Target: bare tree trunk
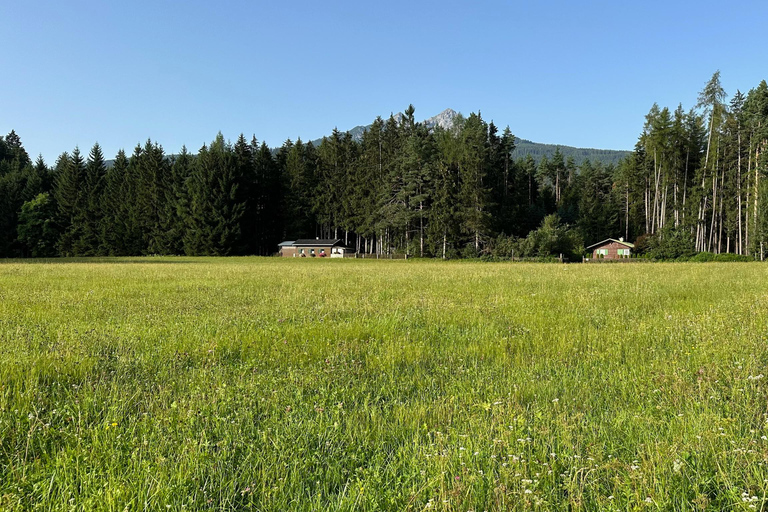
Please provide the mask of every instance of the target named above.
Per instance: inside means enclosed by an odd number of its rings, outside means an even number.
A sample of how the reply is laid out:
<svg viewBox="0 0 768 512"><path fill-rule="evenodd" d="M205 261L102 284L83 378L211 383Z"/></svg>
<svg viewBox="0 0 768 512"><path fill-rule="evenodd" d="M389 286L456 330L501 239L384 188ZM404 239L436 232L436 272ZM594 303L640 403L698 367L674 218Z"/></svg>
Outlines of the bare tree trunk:
<svg viewBox="0 0 768 512"><path fill-rule="evenodd" d="M443 242L442 253L442 259L445 260L446 258L447 238L447 232L444 228Z"/></svg>
<svg viewBox="0 0 768 512"><path fill-rule="evenodd" d="M629 189L628 182L626 183L625 192L626 201L625 204L625 240L629 240L628 231L629 206Z"/></svg>
<svg viewBox="0 0 768 512"><path fill-rule="evenodd" d="M720 206L718 216L718 234L717 239L718 241L717 252L721 253L722 240L723 232L723 220L724 198L722 192L724 188L725 171L724 167L721 173L720 189L721 191Z"/></svg>
<svg viewBox="0 0 768 512"><path fill-rule="evenodd" d="M649 194L650 194L649 187L648 178L646 175L646 184L644 197L645 215L645 233L651 233L650 229Z"/></svg>
<svg viewBox="0 0 768 512"><path fill-rule="evenodd" d="M750 255L750 226L751 222L750 217L750 210L749 206L752 198L752 190L749 184L752 174L751 170L752 168L751 150L748 148L747 155L747 168L745 188L746 191L745 196L744 217L745 221L744 228L744 245L743 249L745 254ZM749 147L751 148L751 135L750 137Z"/></svg>
<svg viewBox="0 0 768 512"><path fill-rule="evenodd" d="M676 176L674 185L673 190L674 212L674 225L676 229L679 225L680 219L679 213L678 196L678 190L679 184L678 186L677 176Z"/></svg>
<svg viewBox="0 0 768 512"><path fill-rule="evenodd" d="M657 218L658 214L657 212L659 200L659 190L660 168L657 161L657 153L654 149L654 195L652 216L651 231L652 234L656 232L657 222Z"/></svg>
<svg viewBox="0 0 768 512"><path fill-rule="evenodd" d="M711 219L707 246L711 248L713 245L713 238L715 223L716 223L717 203L718 198L717 195L717 169L713 174L712 191L713 191L712 214Z"/></svg>
<svg viewBox="0 0 768 512"><path fill-rule="evenodd" d="M701 244L696 246L696 251L704 251L705 230L704 223L706 207L708 200L707 196L703 195L702 199L699 205L699 212L697 218L697 240L701 239ZM703 170L701 187L702 193L705 189L706 181L706 166Z"/></svg>
<svg viewBox="0 0 768 512"><path fill-rule="evenodd" d="M405 228L405 251L406 259L407 259L409 252L409 237L408 224L406 221Z"/></svg>
<svg viewBox="0 0 768 512"><path fill-rule="evenodd" d="M718 194L719 190L718 186L719 152L720 144L718 144L718 149L717 154L713 157L715 158L713 176L713 191L712 216L710 226L709 243L709 247L713 248L713 252L717 252L713 243L715 232L715 226L717 222L718 210ZM718 143L720 138L718 134ZM722 203L722 198L720 198L720 202Z"/></svg>
<svg viewBox="0 0 768 512"><path fill-rule="evenodd" d="M758 232L758 228L757 224L758 220L758 207L759 185L759 171L758 173L759 165L758 166L760 151L758 146L755 150L755 159L754 186L753 199L754 203L753 214L753 224L754 222L753 236L757 236ZM761 252L762 250L762 242L761 244ZM761 261L762 259L762 253L761 255Z"/></svg>
<svg viewBox="0 0 768 512"><path fill-rule="evenodd" d="M683 196L682 203L683 217L682 222L685 223L685 213L687 190L687 180L689 164L690 147L687 148L686 157L685 170L683 188Z"/></svg>
<svg viewBox="0 0 768 512"><path fill-rule="evenodd" d="M420 257L424 257L424 235L423 212L423 202L420 202L420 242L419 240L420 248Z"/></svg>

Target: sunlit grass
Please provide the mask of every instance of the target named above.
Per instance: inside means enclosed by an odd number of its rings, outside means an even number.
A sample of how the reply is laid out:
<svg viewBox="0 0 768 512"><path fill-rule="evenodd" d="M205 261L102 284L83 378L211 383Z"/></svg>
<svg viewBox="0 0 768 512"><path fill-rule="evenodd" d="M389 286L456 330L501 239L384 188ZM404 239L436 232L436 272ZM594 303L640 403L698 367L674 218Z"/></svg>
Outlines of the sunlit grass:
<svg viewBox="0 0 768 512"><path fill-rule="evenodd" d="M89 510L242 509L273 510L505 510L762 509L768 488L768 268L760 264L545 265L418 261L140 258L132 259L0 263L0 509Z"/></svg>

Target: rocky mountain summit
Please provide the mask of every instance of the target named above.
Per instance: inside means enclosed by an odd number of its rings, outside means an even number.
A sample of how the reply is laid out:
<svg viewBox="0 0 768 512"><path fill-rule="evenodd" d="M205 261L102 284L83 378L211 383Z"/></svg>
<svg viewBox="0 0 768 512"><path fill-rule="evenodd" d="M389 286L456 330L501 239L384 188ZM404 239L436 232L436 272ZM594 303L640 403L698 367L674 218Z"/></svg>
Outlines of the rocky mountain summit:
<svg viewBox="0 0 768 512"><path fill-rule="evenodd" d="M446 130L452 128L454 123L455 118L460 114L449 107L440 113L424 121L424 123L430 130L438 126Z"/></svg>

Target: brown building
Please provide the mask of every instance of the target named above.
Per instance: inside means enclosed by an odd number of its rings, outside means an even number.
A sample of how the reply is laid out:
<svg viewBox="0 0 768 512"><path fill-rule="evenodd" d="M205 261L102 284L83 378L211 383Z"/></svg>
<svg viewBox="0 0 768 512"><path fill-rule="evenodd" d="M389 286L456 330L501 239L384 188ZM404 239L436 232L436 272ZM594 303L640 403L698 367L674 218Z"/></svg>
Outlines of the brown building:
<svg viewBox="0 0 768 512"><path fill-rule="evenodd" d="M592 250L592 259L622 259L631 257L631 252L634 247L634 245L623 240L623 238L617 239L608 239L592 245L586 248L588 250Z"/></svg>
<svg viewBox="0 0 768 512"><path fill-rule="evenodd" d="M342 239L301 239L294 241L286 241L279 244L279 254L283 257L318 257L343 258L345 254L351 250L343 245Z"/></svg>
<svg viewBox="0 0 768 512"><path fill-rule="evenodd" d="M278 245L279 249L279 255L282 257L294 257L296 250L293 245L296 241L284 241Z"/></svg>

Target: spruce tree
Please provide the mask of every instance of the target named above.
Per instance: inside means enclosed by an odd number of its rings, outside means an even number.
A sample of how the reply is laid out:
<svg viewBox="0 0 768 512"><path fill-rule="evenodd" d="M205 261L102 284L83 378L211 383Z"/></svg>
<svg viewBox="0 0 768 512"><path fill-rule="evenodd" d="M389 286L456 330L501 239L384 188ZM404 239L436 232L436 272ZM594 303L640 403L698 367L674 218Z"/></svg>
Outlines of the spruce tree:
<svg viewBox="0 0 768 512"><path fill-rule="evenodd" d="M111 167L107 169L104 179L104 189L101 199L101 208L102 214L100 226L100 244L99 253L114 256L123 256L129 254L125 241L127 234L128 199L127 194L128 188L127 177L129 162L123 149L119 150Z"/></svg>
<svg viewBox="0 0 768 512"><path fill-rule="evenodd" d="M82 237L83 225L77 221L83 218L86 206L85 183L85 163L77 146L70 155L66 153L62 154L57 161L54 182L54 195L58 210L58 223L62 230L62 234L59 240L58 249L63 256L79 256L75 245Z"/></svg>
<svg viewBox="0 0 768 512"><path fill-rule="evenodd" d="M184 240L184 250L189 255L230 255L241 243L241 229L240 222L245 209L244 201L238 201L238 177L236 172L231 148L224 140L223 136L220 132L209 147L203 146L194 162L188 189L190 205L190 212L187 229Z"/></svg>

